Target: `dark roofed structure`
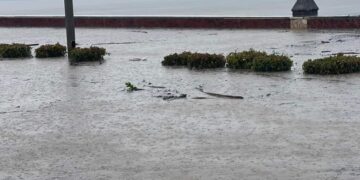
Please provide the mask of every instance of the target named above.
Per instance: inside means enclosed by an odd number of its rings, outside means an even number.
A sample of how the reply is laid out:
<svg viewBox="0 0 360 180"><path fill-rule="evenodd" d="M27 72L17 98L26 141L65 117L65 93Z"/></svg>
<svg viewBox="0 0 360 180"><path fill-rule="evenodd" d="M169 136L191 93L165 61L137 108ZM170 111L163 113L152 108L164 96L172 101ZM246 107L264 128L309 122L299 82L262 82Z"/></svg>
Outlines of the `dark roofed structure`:
<svg viewBox="0 0 360 180"><path fill-rule="evenodd" d="M293 13L293 16L296 17L314 16L317 16L318 14L319 7L317 5L314 0L297 0L297 1L292 9Z"/></svg>

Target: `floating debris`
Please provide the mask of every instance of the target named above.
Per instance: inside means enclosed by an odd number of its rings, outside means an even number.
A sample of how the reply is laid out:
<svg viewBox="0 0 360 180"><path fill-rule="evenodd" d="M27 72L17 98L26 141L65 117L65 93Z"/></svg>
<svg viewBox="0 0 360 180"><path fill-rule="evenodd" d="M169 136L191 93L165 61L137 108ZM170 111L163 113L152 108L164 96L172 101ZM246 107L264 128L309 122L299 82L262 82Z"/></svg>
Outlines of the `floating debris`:
<svg viewBox="0 0 360 180"><path fill-rule="evenodd" d="M161 98L164 100L170 101L171 100L182 99L187 98L187 94L180 93L176 90L166 89L162 89L164 90L158 90L157 93L159 94L155 95L154 96L154 97Z"/></svg>
<svg viewBox="0 0 360 180"><path fill-rule="evenodd" d="M0 112L0 114L4 114L17 113L22 112L20 111L8 111L6 112L5 110L4 112Z"/></svg>
<svg viewBox="0 0 360 180"><path fill-rule="evenodd" d="M227 95L215 93L207 92L204 91L202 86L197 87L199 88L195 88L199 90L199 91L211 96L223 98L238 99L245 99L243 98L245 97L241 96Z"/></svg>
<svg viewBox="0 0 360 180"><path fill-rule="evenodd" d="M126 82L125 84L127 88L126 91L131 92L135 91L139 91L146 90L151 92L152 96L157 98L161 98L164 100L169 101L178 99L182 99L187 98L187 94L180 93L176 90L168 89L166 87L162 86L153 86L151 82L147 82L144 80L142 81L147 84L142 87L147 87L146 89L142 89L137 87L133 84L129 82ZM147 89L150 88L154 90Z"/></svg>
<svg viewBox="0 0 360 180"><path fill-rule="evenodd" d="M163 99L164 100L171 100L180 99L187 98L187 95L185 94L181 94L177 95L169 93L169 94L162 96L157 96Z"/></svg>
<svg viewBox="0 0 360 180"><path fill-rule="evenodd" d="M161 86L148 86L146 87L157 89L165 89L167 87Z"/></svg>
<svg viewBox="0 0 360 180"><path fill-rule="evenodd" d="M39 44L26 44L26 46L31 46L29 47L34 46L39 46Z"/></svg>
<svg viewBox="0 0 360 180"><path fill-rule="evenodd" d="M139 30L135 30L130 32L142 33L147 34L149 32L145 31Z"/></svg>
<svg viewBox="0 0 360 180"><path fill-rule="evenodd" d="M321 51L321 53L330 53L332 51L326 50L325 51Z"/></svg>
<svg viewBox="0 0 360 180"><path fill-rule="evenodd" d="M147 61L147 59L145 58L133 58L128 61Z"/></svg>
<svg viewBox="0 0 360 180"><path fill-rule="evenodd" d="M99 43L93 44L90 46L104 45L123 45L132 44L141 43L139 42L110 42L108 43Z"/></svg>
<svg viewBox="0 0 360 180"><path fill-rule="evenodd" d="M326 44L330 43L330 41L321 41L322 44Z"/></svg>
<svg viewBox="0 0 360 180"><path fill-rule="evenodd" d="M204 97L192 97L194 98L190 98L192 99L199 100L210 99L212 98Z"/></svg>
<svg viewBox="0 0 360 180"><path fill-rule="evenodd" d="M360 54L360 53L356 52L342 52L338 53L331 54L334 55L355 55Z"/></svg>
<svg viewBox="0 0 360 180"><path fill-rule="evenodd" d="M302 80L309 80L307 81L311 80L315 80L317 78L310 78L306 77L304 78L296 78L295 80L301 79Z"/></svg>
<svg viewBox="0 0 360 180"><path fill-rule="evenodd" d="M289 102L287 103L280 103L279 106L288 105L295 105L297 103L293 102Z"/></svg>

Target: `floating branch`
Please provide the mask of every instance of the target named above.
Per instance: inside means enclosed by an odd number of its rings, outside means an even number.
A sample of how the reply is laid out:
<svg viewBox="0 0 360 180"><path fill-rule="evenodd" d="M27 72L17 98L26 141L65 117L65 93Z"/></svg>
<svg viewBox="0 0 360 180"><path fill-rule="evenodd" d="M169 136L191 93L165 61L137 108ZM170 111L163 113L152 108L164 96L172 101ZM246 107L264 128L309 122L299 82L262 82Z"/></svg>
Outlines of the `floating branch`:
<svg viewBox="0 0 360 180"><path fill-rule="evenodd" d="M203 87L199 86L201 87L195 88L197 89L201 92L211 96L223 98L238 99L244 99L244 98L243 96L239 96L227 95L215 93L207 92L203 90Z"/></svg>

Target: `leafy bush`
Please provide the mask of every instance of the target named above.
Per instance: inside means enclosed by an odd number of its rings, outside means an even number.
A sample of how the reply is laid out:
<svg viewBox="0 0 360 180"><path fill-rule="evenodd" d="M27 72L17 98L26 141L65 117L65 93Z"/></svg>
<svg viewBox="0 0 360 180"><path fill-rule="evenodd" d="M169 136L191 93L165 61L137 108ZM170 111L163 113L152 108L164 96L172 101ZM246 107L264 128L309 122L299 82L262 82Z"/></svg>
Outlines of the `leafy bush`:
<svg viewBox="0 0 360 180"><path fill-rule="evenodd" d="M268 55L264 52L256 51L253 49L248 50L250 51L236 52L231 53L226 57L227 61L228 67L234 69L252 69L254 59L257 57L261 56L265 56Z"/></svg>
<svg viewBox="0 0 360 180"><path fill-rule="evenodd" d="M193 53L188 59L187 66L190 68L200 69L213 68L221 68L225 67L226 61L224 56L219 54L212 54L204 53L206 54L198 53Z"/></svg>
<svg viewBox="0 0 360 180"><path fill-rule="evenodd" d="M293 63L288 56L272 54L269 55L265 52L257 51L250 49L249 51L245 51L236 53L230 53L227 57L227 64L229 68L236 69L250 69L255 71L268 72L283 71L287 71L291 69Z"/></svg>
<svg viewBox="0 0 360 180"><path fill-rule="evenodd" d="M186 66L190 68L200 69L213 68L223 68L225 65L226 61L224 56L219 54L200 53L182 52L184 53L177 54L177 53L166 56L162 62L162 65L167 66Z"/></svg>
<svg viewBox="0 0 360 180"><path fill-rule="evenodd" d="M98 61L103 60L103 56L107 55L106 54L106 49L98 47L91 47L89 48L76 48L72 50L69 52L69 56L71 60L76 62L89 61Z"/></svg>
<svg viewBox="0 0 360 180"><path fill-rule="evenodd" d="M287 71L291 70L293 63L288 56L280 55L270 54L272 55L262 56L256 57L253 62L253 64L252 68L254 71L267 72Z"/></svg>
<svg viewBox="0 0 360 180"><path fill-rule="evenodd" d="M5 58L22 58L31 57L31 47L28 46L24 44L0 44L0 57Z"/></svg>
<svg viewBox="0 0 360 180"><path fill-rule="evenodd" d="M38 58L56 57L61 57L65 56L66 52L66 47L58 43L54 45L46 44L48 45L43 45L38 48L35 51L37 59Z"/></svg>
<svg viewBox="0 0 360 180"><path fill-rule="evenodd" d="M349 73L360 72L360 57L352 56L345 56L341 54L337 54L339 55L329 57L306 61L303 65L303 69L305 73L310 74L320 74L324 75L329 74L344 74Z"/></svg>
<svg viewBox="0 0 360 180"><path fill-rule="evenodd" d="M164 60L162 61L162 65L167 66L186 66L189 56L191 56L192 53L188 52L184 52L179 54L178 53L172 54L164 57Z"/></svg>

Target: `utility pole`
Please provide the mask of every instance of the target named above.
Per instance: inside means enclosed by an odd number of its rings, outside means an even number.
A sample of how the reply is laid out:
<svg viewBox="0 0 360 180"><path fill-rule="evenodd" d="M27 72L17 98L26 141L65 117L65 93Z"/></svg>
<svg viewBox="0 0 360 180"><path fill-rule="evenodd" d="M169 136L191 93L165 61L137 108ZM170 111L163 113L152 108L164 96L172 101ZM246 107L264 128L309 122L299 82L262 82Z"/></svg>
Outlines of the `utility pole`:
<svg viewBox="0 0 360 180"><path fill-rule="evenodd" d="M65 6L65 20L67 39L67 45L68 51L69 51L76 47L75 35L74 16L73 4L73 0L64 0Z"/></svg>

